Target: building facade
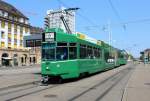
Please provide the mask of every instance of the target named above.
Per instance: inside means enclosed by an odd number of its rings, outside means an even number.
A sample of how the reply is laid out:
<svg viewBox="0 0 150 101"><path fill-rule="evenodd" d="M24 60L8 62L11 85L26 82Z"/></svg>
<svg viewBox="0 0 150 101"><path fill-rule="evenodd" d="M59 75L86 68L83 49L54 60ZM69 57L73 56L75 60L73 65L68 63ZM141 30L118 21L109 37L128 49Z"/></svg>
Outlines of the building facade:
<svg viewBox="0 0 150 101"><path fill-rule="evenodd" d="M146 49L142 52L141 53L141 60L143 60L145 62L150 62L150 49Z"/></svg>
<svg viewBox="0 0 150 101"><path fill-rule="evenodd" d="M75 12L71 11L68 11L67 13L63 10L66 8L62 8L59 10L49 10L48 9L47 14L45 18L49 20L45 22L49 24L47 25L46 23L46 27L47 26L50 28L60 28L64 30L66 33L66 29L64 25L62 20L60 18L63 14L65 21L66 19L66 22L68 25L72 33L75 33Z"/></svg>
<svg viewBox="0 0 150 101"><path fill-rule="evenodd" d="M24 46L29 48L29 53L30 59L29 63L32 64L40 64L41 62L41 47L42 37L42 33L32 33L31 35L27 36L24 37Z"/></svg>
<svg viewBox="0 0 150 101"><path fill-rule="evenodd" d="M3 66L12 66L16 65L18 66L23 65L27 65L29 60L29 50L24 48L23 45L23 37L26 36L30 35L30 30L29 19L13 6L1 0L0 1L0 65Z"/></svg>

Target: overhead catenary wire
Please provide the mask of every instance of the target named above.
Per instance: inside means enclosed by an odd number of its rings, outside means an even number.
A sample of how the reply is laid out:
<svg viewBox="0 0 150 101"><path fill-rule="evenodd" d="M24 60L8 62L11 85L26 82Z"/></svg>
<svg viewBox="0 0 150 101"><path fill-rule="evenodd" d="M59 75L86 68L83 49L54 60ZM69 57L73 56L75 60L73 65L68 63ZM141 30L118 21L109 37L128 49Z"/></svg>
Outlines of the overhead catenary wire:
<svg viewBox="0 0 150 101"><path fill-rule="evenodd" d="M122 25L135 24L141 23L150 22L150 18L146 18L144 19L132 20L124 22L118 23L112 23L111 25L112 27L116 27ZM93 25L85 26L81 26L79 27L86 28L90 28L90 29L98 27L99 28L105 29L105 27L103 27L108 25L106 24L102 25Z"/></svg>
<svg viewBox="0 0 150 101"><path fill-rule="evenodd" d="M112 10L119 21L120 22L121 21L121 17L118 12L114 5L113 6L113 2L110 0L108 0L108 1L110 5Z"/></svg>
<svg viewBox="0 0 150 101"><path fill-rule="evenodd" d="M82 10L82 15L81 13L77 12L76 14L82 18L84 20L90 24L94 26L95 25L96 27L96 25L92 20L87 17L83 15L84 12L83 9L80 9L81 12ZM58 4L61 4L66 7L69 8L71 7L65 3L61 0L56 0L60 3Z"/></svg>
<svg viewBox="0 0 150 101"><path fill-rule="evenodd" d="M111 7L119 22L120 23L111 23L111 27L115 27L122 26L124 29L125 31L127 26L129 24L135 24L147 22L150 22L150 18L143 19L133 20L123 22L121 17L118 12L113 3L112 0L108 0L109 3ZM78 11L77 14L79 16L84 20L90 24L89 26L78 26L78 28L85 28L87 30L96 30L96 29L100 31L100 30L103 31L107 29L105 28L109 25L107 24L99 25L94 23L92 20L82 14L85 13L83 11L83 9L81 9L79 10L83 12L82 13L81 15ZM68 5L61 0L57 0L58 2L64 6L69 8L69 5Z"/></svg>
<svg viewBox="0 0 150 101"><path fill-rule="evenodd" d="M107 29L106 26L109 26L107 24L103 25L99 25L94 23L93 20L89 19L88 17L84 16L84 12L83 9L80 9L81 12L82 10L82 14L78 12L76 14L85 21L91 25L89 26L82 27L84 28L89 31L90 30L94 30L92 29L96 30L95 29L98 31L104 31L104 28L106 30ZM111 6L115 13L119 20L120 19L121 19L118 13L117 12L117 11L113 5L111 1L109 1L111 5ZM68 5L61 0L57 0L60 5L64 6L69 8L69 5ZM121 23L120 22L120 24L121 24ZM100 28L100 26L101 26L101 27ZM126 27L126 26L125 25L125 27ZM79 28L79 27L78 26L78 28ZM81 27L80 26L80 28L81 28Z"/></svg>

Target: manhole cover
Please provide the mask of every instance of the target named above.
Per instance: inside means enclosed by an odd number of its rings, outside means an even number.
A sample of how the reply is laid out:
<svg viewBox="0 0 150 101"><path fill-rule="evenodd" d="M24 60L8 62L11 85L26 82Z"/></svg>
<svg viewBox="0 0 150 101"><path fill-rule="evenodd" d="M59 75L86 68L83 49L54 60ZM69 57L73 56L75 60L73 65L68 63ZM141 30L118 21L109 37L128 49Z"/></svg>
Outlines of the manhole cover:
<svg viewBox="0 0 150 101"><path fill-rule="evenodd" d="M46 95L43 97L52 98L56 98L57 96L58 95L49 94L51 95Z"/></svg>
<svg viewBox="0 0 150 101"><path fill-rule="evenodd" d="M150 83L145 83L145 85L149 85L150 87Z"/></svg>
<svg viewBox="0 0 150 101"><path fill-rule="evenodd" d="M92 90L96 89L96 87L92 87L92 88L89 89Z"/></svg>

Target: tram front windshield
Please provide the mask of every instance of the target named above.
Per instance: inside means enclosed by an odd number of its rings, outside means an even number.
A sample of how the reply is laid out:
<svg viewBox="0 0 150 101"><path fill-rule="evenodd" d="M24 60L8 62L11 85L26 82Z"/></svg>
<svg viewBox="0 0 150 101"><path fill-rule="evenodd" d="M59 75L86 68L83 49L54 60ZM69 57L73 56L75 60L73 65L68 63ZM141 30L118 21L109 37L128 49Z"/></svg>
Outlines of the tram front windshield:
<svg viewBox="0 0 150 101"><path fill-rule="evenodd" d="M63 46L56 45L55 43L45 43L43 44L42 45L42 60L48 60L52 61L57 60L58 61L63 60L67 60L68 58L68 50L67 45ZM58 44L60 44L59 42Z"/></svg>
<svg viewBox="0 0 150 101"><path fill-rule="evenodd" d="M43 44L42 45L42 60L51 60L51 61L55 60L55 43L45 43Z"/></svg>

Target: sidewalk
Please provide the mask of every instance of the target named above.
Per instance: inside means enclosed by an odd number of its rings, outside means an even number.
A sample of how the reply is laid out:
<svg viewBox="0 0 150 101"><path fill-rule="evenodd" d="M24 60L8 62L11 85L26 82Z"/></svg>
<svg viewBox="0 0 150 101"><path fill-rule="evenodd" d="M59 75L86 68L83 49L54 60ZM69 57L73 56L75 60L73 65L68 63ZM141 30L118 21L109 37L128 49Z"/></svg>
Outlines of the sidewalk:
<svg viewBox="0 0 150 101"><path fill-rule="evenodd" d="M150 64L147 64L145 65L141 63L141 64L138 65L132 75L131 78L130 78L124 93L123 100L124 101L150 101Z"/></svg>
<svg viewBox="0 0 150 101"><path fill-rule="evenodd" d="M40 73L41 70L40 65L32 65L34 66L29 66L15 67L5 67L1 68L0 66L0 75L6 75L19 74L32 73Z"/></svg>
<svg viewBox="0 0 150 101"><path fill-rule="evenodd" d="M32 64L34 65L26 66L12 66L14 67L8 66L9 67L4 66L0 66L0 70L6 70L10 69L8 70L15 69L20 69L29 68L40 67L40 64Z"/></svg>

